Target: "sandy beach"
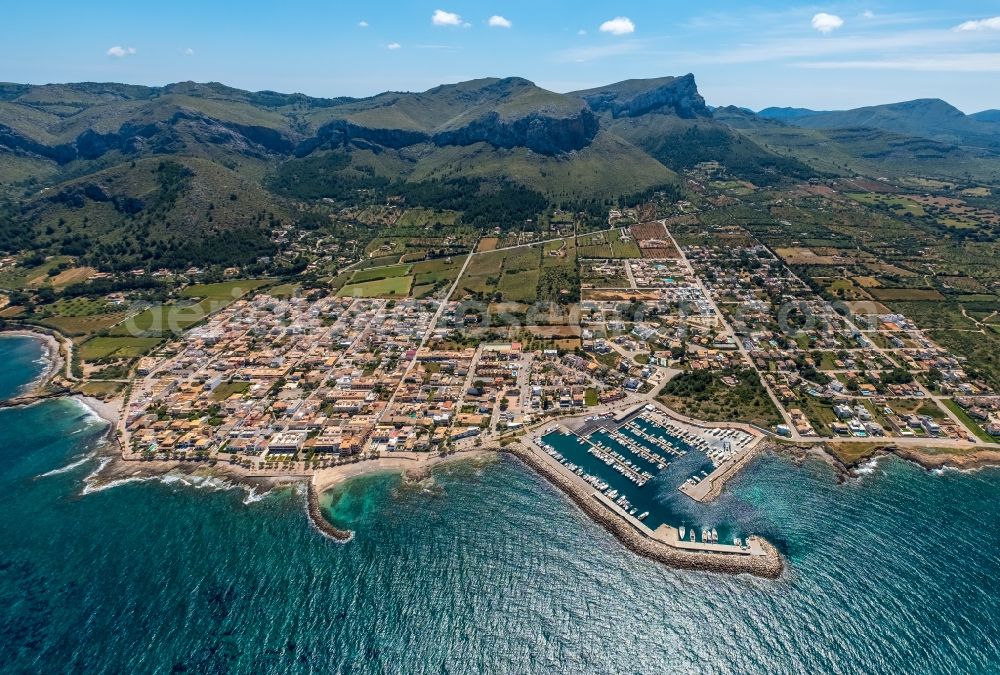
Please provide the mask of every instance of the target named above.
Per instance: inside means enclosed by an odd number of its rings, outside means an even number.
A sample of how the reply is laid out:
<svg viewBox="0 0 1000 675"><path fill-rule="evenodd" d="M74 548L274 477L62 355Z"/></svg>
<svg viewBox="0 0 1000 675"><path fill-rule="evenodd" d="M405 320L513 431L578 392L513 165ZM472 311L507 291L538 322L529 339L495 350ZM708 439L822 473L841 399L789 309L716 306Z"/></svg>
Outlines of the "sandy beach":
<svg viewBox="0 0 1000 675"><path fill-rule="evenodd" d="M391 456L357 462L319 470L314 473L311 482L317 491L322 493L352 478L367 474L382 472L406 472L410 478L417 478L424 475L434 467L445 463L465 460L494 455L496 451L485 449L476 449L443 456L424 453L401 453Z"/></svg>
<svg viewBox="0 0 1000 675"><path fill-rule="evenodd" d="M96 414L111 425L111 428L115 428L118 424L120 419L120 399L114 399L111 401L104 401L81 394L77 394L72 397L79 402L89 408Z"/></svg>

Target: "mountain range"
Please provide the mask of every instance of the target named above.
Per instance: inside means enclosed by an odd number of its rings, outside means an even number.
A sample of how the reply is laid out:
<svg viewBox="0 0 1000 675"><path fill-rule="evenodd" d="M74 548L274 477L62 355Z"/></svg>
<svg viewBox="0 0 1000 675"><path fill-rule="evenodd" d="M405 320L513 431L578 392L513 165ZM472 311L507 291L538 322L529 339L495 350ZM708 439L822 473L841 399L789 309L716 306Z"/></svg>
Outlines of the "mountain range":
<svg viewBox="0 0 1000 675"><path fill-rule="evenodd" d="M730 175L762 186L838 174L896 175L907 174L995 179L1000 172L1000 111L966 115L941 100L922 100L838 112L770 108L757 113L733 106L709 109L690 75L631 81L562 94L546 90L522 78L488 78L437 87L420 93L388 92L367 98L321 98L267 91L247 92L216 83L183 82L160 87L105 83L32 85L0 83L0 195L5 196L1 245L9 249L31 237L35 246L104 247L105 254L132 261L154 242L183 251L193 238L212 241L234 230L250 241L269 228L296 223L304 202L354 203L400 195L411 204L442 202L442 185L461 185L467 200L504 189L526 190L553 204L612 199L680 183L677 173L705 161L719 162Z"/></svg>

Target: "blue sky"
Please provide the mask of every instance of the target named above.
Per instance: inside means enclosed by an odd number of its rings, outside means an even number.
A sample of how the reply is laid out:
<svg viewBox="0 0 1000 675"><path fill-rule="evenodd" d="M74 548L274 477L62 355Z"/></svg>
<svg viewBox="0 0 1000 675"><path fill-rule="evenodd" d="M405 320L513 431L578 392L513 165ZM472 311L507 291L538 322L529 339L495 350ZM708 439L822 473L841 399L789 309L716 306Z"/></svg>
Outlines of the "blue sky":
<svg viewBox="0 0 1000 675"><path fill-rule="evenodd" d="M297 91L318 96L364 96L387 90L423 90L439 84L486 76L523 76L558 92L635 78L694 73L709 104L760 107L780 105L833 109L926 97L944 98L967 112L1000 107L1000 1L800 3L726 0L637 2L576 0L399 2L326 0L244 1L182 0L155 4L118 0L38 0L6 3L0 54L0 80L20 82L115 81L157 85L181 80L218 81L241 88Z"/></svg>

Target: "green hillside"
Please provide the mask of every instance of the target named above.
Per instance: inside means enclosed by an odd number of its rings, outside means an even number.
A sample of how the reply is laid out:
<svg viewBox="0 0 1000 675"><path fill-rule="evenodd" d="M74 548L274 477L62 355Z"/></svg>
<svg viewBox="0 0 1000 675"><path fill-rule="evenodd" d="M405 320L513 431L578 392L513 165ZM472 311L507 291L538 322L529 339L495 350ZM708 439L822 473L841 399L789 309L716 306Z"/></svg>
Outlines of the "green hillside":
<svg viewBox="0 0 1000 675"><path fill-rule="evenodd" d="M800 110L769 112L780 121L735 108L708 109L692 75L623 82L565 94L548 91L522 78L488 78L439 86L423 92L389 92L368 98L316 98L298 94L241 91L218 83L183 82L160 87L107 83L32 85L0 84L0 252L72 257L100 271L238 266L261 274L300 265L319 256L333 266L361 248L413 208L450 213L454 227L511 231L544 227L551 209L576 209L558 221L569 227L582 219L591 225L603 222L610 207L660 188L681 195L681 173L714 162L729 175L765 188L846 174L997 178L998 157L988 146L989 115L965 116L941 101L924 101L834 114ZM326 244L318 251L301 238L308 231ZM941 136L961 136L960 143L931 138L930 126Z"/></svg>

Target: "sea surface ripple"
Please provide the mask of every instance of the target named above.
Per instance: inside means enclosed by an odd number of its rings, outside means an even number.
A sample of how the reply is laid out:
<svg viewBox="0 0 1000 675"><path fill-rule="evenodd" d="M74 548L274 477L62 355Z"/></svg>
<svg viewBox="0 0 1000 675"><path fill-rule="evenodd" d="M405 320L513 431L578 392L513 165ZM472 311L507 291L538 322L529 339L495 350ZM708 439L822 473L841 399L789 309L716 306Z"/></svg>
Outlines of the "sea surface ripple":
<svg viewBox="0 0 1000 675"><path fill-rule="evenodd" d="M409 486L392 474L361 477L325 496L329 517L358 534L348 546L319 537L306 520L301 491L286 488L249 501L243 489L199 489L180 480L140 482L83 495L84 479L97 465L92 456L104 433L103 425L70 401L52 401L0 415L0 672L405 673L705 673L917 673L996 672L1000 667L1000 610L995 591L1000 572L1000 471L929 473L896 459L882 460L868 474L839 485L831 468L816 460L797 466L783 457L766 456L752 464L716 504L702 510L680 499L673 507L706 524L726 520L776 541L788 558L788 572L778 581L677 571L634 556L579 512L557 491L512 459L456 463L437 470L432 480Z"/></svg>

